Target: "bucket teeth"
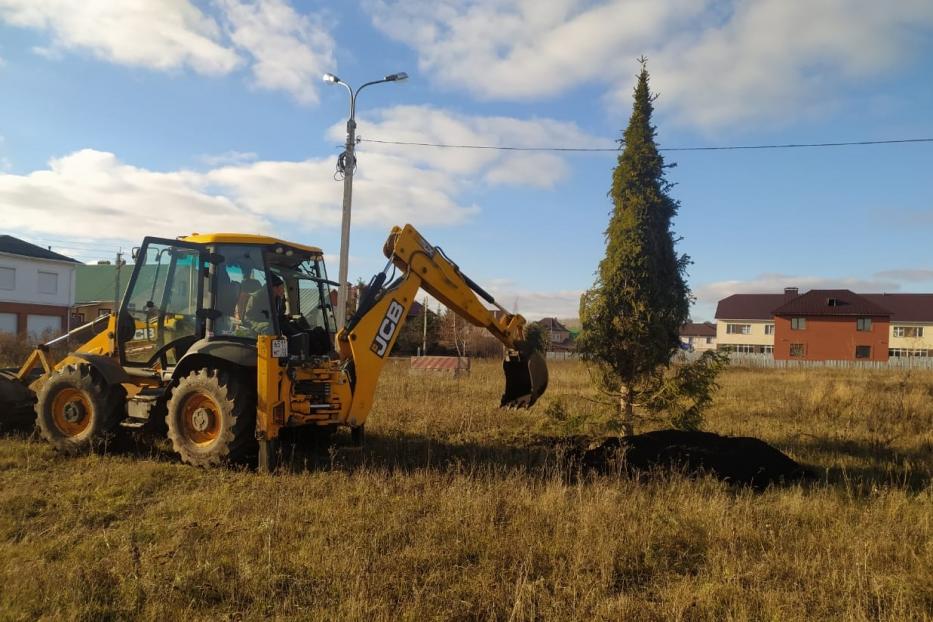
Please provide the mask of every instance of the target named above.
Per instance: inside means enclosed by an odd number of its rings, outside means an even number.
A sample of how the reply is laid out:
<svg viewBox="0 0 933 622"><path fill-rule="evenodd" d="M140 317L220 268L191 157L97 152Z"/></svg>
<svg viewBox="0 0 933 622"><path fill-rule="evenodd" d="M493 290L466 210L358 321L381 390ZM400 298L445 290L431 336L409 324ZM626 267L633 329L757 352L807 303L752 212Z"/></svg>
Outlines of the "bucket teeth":
<svg viewBox="0 0 933 622"><path fill-rule="evenodd" d="M506 408L527 408L533 405L546 389L548 381L548 375L546 363L540 353L534 351L510 356L503 363L506 380L506 387L499 406Z"/></svg>

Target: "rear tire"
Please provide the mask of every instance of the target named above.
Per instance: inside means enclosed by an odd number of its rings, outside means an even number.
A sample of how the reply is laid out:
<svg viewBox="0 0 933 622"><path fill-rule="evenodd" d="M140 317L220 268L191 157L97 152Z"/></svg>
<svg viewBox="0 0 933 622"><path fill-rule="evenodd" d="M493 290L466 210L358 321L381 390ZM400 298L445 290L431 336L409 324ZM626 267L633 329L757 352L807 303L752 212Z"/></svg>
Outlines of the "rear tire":
<svg viewBox="0 0 933 622"><path fill-rule="evenodd" d="M68 365L52 374L39 393L35 407L37 425L42 436L59 450L70 453L78 453L98 446L111 436L122 418L125 393L122 388L108 386L104 380L93 373L89 365Z"/></svg>
<svg viewBox="0 0 933 622"><path fill-rule="evenodd" d="M225 370L209 369L200 369L179 380L173 389L167 405L166 425L168 429L167 434L175 450L184 462L197 466L212 466L241 459L255 441L255 391L252 386L238 375Z"/></svg>

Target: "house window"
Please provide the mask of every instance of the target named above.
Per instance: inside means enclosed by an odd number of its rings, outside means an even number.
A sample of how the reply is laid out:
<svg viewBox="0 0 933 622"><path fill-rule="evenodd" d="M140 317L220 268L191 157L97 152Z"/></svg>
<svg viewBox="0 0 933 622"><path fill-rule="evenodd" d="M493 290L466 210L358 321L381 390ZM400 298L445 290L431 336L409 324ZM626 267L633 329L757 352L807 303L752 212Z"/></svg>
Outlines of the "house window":
<svg viewBox="0 0 933 622"><path fill-rule="evenodd" d="M751 332L751 324L727 324L726 330L727 334L732 334L749 335Z"/></svg>
<svg viewBox="0 0 933 622"><path fill-rule="evenodd" d="M805 330L806 326L806 318L799 317L797 318L791 318L791 330Z"/></svg>
<svg viewBox="0 0 933 622"><path fill-rule="evenodd" d="M889 351L889 357L896 358L928 358L931 351L924 349L890 348Z"/></svg>
<svg viewBox="0 0 933 622"><path fill-rule="evenodd" d="M765 327L765 335L773 335L775 331L775 324L766 324Z"/></svg>
<svg viewBox="0 0 933 622"><path fill-rule="evenodd" d="M871 357L871 346L856 346L855 351L855 359L867 359Z"/></svg>
<svg viewBox="0 0 933 622"><path fill-rule="evenodd" d="M872 331L872 322L871 318L857 318L857 331L868 332Z"/></svg>
<svg viewBox="0 0 933 622"><path fill-rule="evenodd" d="M705 339L705 343L707 344L711 344L712 342L712 337L706 337Z"/></svg>
<svg viewBox="0 0 933 622"><path fill-rule="evenodd" d="M15 269L7 267L0 267L0 290L11 290L15 289Z"/></svg>
<svg viewBox="0 0 933 622"><path fill-rule="evenodd" d="M805 344L791 344L789 353L790 357L799 358L805 356L806 352Z"/></svg>
<svg viewBox="0 0 933 622"><path fill-rule="evenodd" d="M923 327L917 326L895 326L893 329L893 336L896 337L919 338L923 337Z"/></svg>
<svg viewBox="0 0 933 622"><path fill-rule="evenodd" d="M54 295L58 293L58 274L56 273L38 271L38 293Z"/></svg>

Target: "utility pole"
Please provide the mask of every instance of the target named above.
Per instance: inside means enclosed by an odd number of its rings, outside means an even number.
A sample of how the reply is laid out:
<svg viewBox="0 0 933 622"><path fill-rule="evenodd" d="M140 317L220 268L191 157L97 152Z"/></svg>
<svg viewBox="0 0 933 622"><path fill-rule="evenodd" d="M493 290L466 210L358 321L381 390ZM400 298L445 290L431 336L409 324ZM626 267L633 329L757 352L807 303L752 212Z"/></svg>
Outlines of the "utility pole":
<svg viewBox="0 0 933 622"><path fill-rule="evenodd" d="M345 325L348 294L348 282L347 282L353 174L356 166L355 150L356 140L356 123L355 119L356 101L360 91L368 86L381 83L402 81L408 78L405 72L386 75L383 79L365 83L356 90L333 74L325 73L322 78L326 83L339 84L346 88L350 96L349 117L347 123L347 133L344 152L338 157L337 170L343 177L344 186L343 193L340 256L338 280L338 299L335 317L338 331L342 330Z"/></svg>
<svg viewBox="0 0 933 622"><path fill-rule="evenodd" d="M112 314L116 314L120 303L120 274L122 263L122 250L116 253L115 273L114 296L114 301L112 310Z"/></svg>
<svg viewBox="0 0 933 622"><path fill-rule="evenodd" d="M426 343L427 331L428 315L427 296L425 296L424 301L422 307L424 315L423 322L423 330L422 351L421 349L422 355L426 355Z"/></svg>
<svg viewBox="0 0 933 622"><path fill-rule="evenodd" d="M340 253L339 257L338 298L338 308L336 318L338 332L345 326L348 297L348 264L353 174L356 166L355 149L356 140L355 136L356 122L354 116L355 111L351 103L351 116L347 122L347 133L344 153L338 158L338 168L344 174Z"/></svg>

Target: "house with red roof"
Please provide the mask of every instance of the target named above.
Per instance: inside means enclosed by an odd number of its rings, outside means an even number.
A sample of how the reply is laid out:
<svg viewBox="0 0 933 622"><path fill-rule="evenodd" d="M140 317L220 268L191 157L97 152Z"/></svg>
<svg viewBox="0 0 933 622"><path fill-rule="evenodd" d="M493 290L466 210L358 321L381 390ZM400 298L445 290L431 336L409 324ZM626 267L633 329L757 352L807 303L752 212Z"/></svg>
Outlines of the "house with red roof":
<svg viewBox="0 0 933 622"><path fill-rule="evenodd" d="M786 288L784 294L736 294L720 301L716 311L718 349L741 353L772 354L776 360L848 360L887 361L889 357L933 357L933 294L858 294L846 289L829 289L811 290L801 295L796 288Z"/></svg>

